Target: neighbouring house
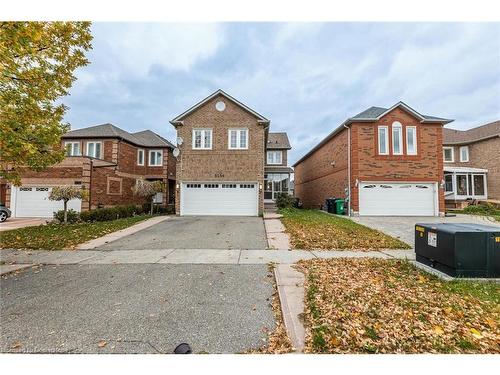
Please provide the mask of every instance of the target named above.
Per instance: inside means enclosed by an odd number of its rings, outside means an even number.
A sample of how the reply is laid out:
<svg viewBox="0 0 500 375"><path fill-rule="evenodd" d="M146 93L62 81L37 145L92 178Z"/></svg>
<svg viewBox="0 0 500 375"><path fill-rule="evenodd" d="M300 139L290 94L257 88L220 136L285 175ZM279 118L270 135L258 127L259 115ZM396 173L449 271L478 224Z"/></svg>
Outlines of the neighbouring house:
<svg viewBox="0 0 500 375"><path fill-rule="evenodd" d="M444 128L443 133L443 151L446 206L452 208L460 208L467 205L471 200L500 200L500 121L496 121L464 131Z"/></svg>
<svg viewBox="0 0 500 375"><path fill-rule="evenodd" d="M443 126L453 120L420 114L402 101L389 108L372 107L346 120L310 151L294 164L295 196L300 198L304 207L317 208L323 207L326 199L331 197L348 199L347 206L349 215L397 216L431 216L444 215L445 208L444 201L443 161L442 146Z"/></svg>
<svg viewBox="0 0 500 375"><path fill-rule="evenodd" d="M174 202L176 164L172 154L173 146L168 140L149 130L134 133L130 133L111 124L105 124L70 131L62 136L62 145L66 150L66 156L63 161L42 171L22 170L21 175L21 187L4 183L5 201L11 209L13 217L52 217L54 211L62 209L62 202L49 201L48 196L53 186L74 185L90 190L88 201L69 200L68 207L77 211L119 205L144 203L144 198L134 196L132 189L138 179L153 180L162 180L166 186L165 191L154 198L155 203L168 204Z"/></svg>
<svg viewBox="0 0 500 375"><path fill-rule="evenodd" d="M253 216L262 214L264 206L264 199L272 200L277 192L288 192L288 182L291 169L286 166L287 155L290 145L285 133L269 133L270 121L258 113L221 90L218 90L172 120L171 124L176 128L179 153L177 160L176 212L181 215L230 215Z"/></svg>

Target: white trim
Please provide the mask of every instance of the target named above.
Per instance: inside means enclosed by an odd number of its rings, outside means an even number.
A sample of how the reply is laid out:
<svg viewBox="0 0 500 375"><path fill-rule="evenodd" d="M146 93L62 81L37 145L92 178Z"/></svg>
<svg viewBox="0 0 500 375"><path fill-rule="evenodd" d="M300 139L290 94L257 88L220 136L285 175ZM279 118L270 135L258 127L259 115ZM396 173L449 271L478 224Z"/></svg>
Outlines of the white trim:
<svg viewBox="0 0 500 375"><path fill-rule="evenodd" d="M79 141L65 141L64 143L64 147L66 151L66 156L76 156L81 156L81 142ZM74 145L78 144L78 153L74 153ZM70 145L71 145L71 150L69 154L70 155L68 155L68 151L67 146Z"/></svg>
<svg viewBox="0 0 500 375"><path fill-rule="evenodd" d="M193 128L192 131L192 149L195 150L211 150L213 145L213 132L212 128ZM195 147L195 132L200 130L201 134L201 144L200 142L201 147ZM205 134L206 132L210 132L210 147L206 147L205 142Z"/></svg>
<svg viewBox="0 0 500 375"><path fill-rule="evenodd" d="M182 119L218 95L221 95L252 114L258 119L258 122L262 123L269 124L270 121L258 113L248 107L220 89L215 92L199 102L175 118L169 122L174 125L182 125Z"/></svg>
<svg viewBox="0 0 500 375"><path fill-rule="evenodd" d="M157 167L163 166L163 150L159 149L153 149L148 151L148 166ZM159 160L160 162L160 164L151 164L151 155L154 151L156 154L156 152L160 154Z"/></svg>
<svg viewBox="0 0 500 375"><path fill-rule="evenodd" d="M98 159L102 159L103 149L103 142L101 141L95 141L89 140L91 141L86 141L86 156L89 156ZM94 156L90 155L89 154L89 146L90 144L94 144L94 152L96 148L95 146L96 144L100 144L100 150L99 155Z"/></svg>
<svg viewBox="0 0 500 375"><path fill-rule="evenodd" d="M454 161L454 147L444 146L443 149L443 162L446 163L453 163ZM451 160L446 160L445 155L445 150L447 150L450 149L451 151Z"/></svg>
<svg viewBox="0 0 500 375"><path fill-rule="evenodd" d="M407 155L417 155L418 153L417 133L417 127L415 126L406 126L406 147ZM408 131L409 129L413 129L413 137L414 144L413 146L414 150L415 151L410 153L409 149L408 136Z"/></svg>
<svg viewBox="0 0 500 375"><path fill-rule="evenodd" d="M459 149L459 154L460 162L469 162L469 147L467 146L461 146ZM466 154L467 158L466 159L462 157L462 150L466 150Z"/></svg>
<svg viewBox="0 0 500 375"><path fill-rule="evenodd" d="M231 150L247 150L249 147L249 132L248 128L229 128L228 131L228 149ZM236 147L232 147L231 144L231 133L232 131L236 131ZM245 140L246 138L246 146L244 147L240 147L241 143L241 131L245 131L246 135Z"/></svg>
<svg viewBox="0 0 500 375"><path fill-rule="evenodd" d="M281 150L267 150L266 153L266 164L269 165L282 165L283 161L282 152ZM278 162L269 162L269 154L271 153L275 153L280 155L279 159L281 160Z"/></svg>
<svg viewBox="0 0 500 375"><path fill-rule="evenodd" d="M145 150L140 148L138 149L137 150L137 158L136 162L138 166L144 166L145 158ZM139 162L139 155L142 151L142 163Z"/></svg>
<svg viewBox="0 0 500 375"><path fill-rule="evenodd" d="M456 172L461 173L459 172L470 173L488 173L488 171L489 170L480 168L462 167L449 167L445 166L443 170L445 171L443 172Z"/></svg>
<svg viewBox="0 0 500 375"><path fill-rule="evenodd" d="M385 126L378 126L377 129L377 135L378 153L380 155L389 155L389 141L388 126L384 125ZM380 138L381 140L380 134L380 130L383 129L385 130L385 144L386 152L381 152L381 147Z"/></svg>
<svg viewBox="0 0 500 375"><path fill-rule="evenodd" d="M403 136L402 131L403 133L403 127L401 123L397 121L396 121L392 123L391 138L392 136L392 154L395 155L403 155ZM395 150L395 141L396 139L395 134L395 130L398 129L399 131L399 135L397 138L399 145L399 150L397 153Z"/></svg>

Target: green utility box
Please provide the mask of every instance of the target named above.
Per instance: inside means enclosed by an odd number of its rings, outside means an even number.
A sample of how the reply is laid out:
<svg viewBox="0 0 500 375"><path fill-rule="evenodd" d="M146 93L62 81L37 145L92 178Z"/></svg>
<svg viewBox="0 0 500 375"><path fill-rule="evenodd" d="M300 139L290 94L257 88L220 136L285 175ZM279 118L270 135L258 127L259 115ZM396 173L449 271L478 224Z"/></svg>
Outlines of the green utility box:
<svg viewBox="0 0 500 375"><path fill-rule="evenodd" d="M344 200L342 199L336 199L335 202L335 214L342 215L344 214Z"/></svg>

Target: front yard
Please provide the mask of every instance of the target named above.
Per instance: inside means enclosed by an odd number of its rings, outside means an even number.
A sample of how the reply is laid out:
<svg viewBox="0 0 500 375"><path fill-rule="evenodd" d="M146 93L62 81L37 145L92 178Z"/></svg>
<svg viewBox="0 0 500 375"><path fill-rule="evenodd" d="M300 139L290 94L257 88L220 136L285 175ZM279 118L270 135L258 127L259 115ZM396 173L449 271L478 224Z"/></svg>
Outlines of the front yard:
<svg viewBox="0 0 500 375"><path fill-rule="evenodd" d="M351 250L401 249L410 249L409 245L397 239L378 231L356 223L346 218L330 215L316 210L289 208L278 211L284 216L281 220L290 236L291 246L296 249Z"/></svg>
<svg viewBox="0 0 500 375"><path fill-rule="evenodd" d="M500 285L493 283L486 284L463 281L445 282L419 270L406 261L371 259L315 259L300 262L298 267L306 275L305 292L306 352L313 353L500 353Z"/></svg>
<svg viewBox="0 0 500 375"><path fill-rule="evenodd" d="M151 218L151 216L143 215L108 221L88 223L66 224L52 224L21 228L0 233L0 248L19 249L33 249L56 250L67 248L71 248L79 244L131 226L145 219Z"/></svg>

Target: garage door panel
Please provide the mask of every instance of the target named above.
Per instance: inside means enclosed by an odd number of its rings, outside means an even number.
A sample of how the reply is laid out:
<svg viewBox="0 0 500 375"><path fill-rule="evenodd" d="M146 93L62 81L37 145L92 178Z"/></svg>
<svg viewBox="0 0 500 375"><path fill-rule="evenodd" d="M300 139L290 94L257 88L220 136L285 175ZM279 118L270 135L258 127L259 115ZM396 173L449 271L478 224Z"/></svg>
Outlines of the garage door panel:
<svg viewBox="0 0 500 375"><path fill-rule="evenodd" d="M208 215L231 216L256 216L258 213L258 184L250 182L248 183L217 183L183 183L181 189L181 215Z"/></svg>
<svg viewBox="0 0 500 375"><path fill-rule="evenodd" d="M360 183L359 197L360 215L373 216L435 216L435 189L434 184L430 183L415 184L403 183Z"/></svg>
<svg viewBox="0 0 500 375"><path fill-rule="evenodd" d="M53 212L55 212L63 209L64 205L62 201L50 201L48 197L53 187L41 186L24 186L20 187L15 187L15 201L13 206L15 207L14 214L15 217L30 217L53 218ZM72 209L78 212L81 211L81 199L75 199L68 202L68 209Z"/></svg>

